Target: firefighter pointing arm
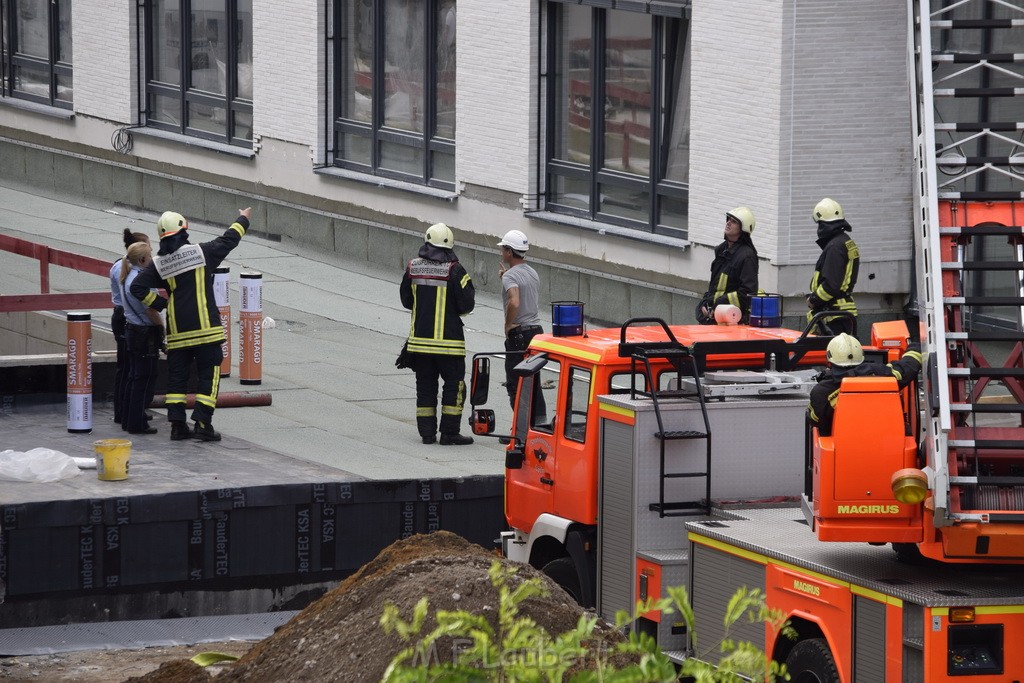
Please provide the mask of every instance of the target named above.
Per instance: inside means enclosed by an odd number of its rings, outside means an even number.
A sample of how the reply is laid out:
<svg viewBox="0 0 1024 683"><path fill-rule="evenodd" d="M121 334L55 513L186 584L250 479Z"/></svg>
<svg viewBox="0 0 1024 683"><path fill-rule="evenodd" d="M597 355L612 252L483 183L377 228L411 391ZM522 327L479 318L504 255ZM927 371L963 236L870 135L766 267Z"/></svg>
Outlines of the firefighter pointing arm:
<svg viewBox="0 0 1024 683"><path fill-rule="evenodd" d="M842 380L847 377L890 376L895 377L900 390L915 380L922 366L922 357L918 344L910 344L907 351L900 360L884 365L872 362L864 362L863 348L858 340L852 336L844 333L838 335L828 344L826 356L830 366L819 382L811 391L808 411L812 425L818 427L820 436L831 436L831 429L836 405Z"/></svg>
<svg viewBox="0 0 1024 683"><path fill-rule="evenodd" d="M221 435L213 428L212 421L218 394L223 343L225 336L214 294L214 271L238 244L248 229L252 210L245 208L219 238L195 245L189 241L188 222L183 215L168 210L158 219L159 251L153 262L135 278L130 288L131 295L152 309L168 311L166 340L168 367L166 403L168 420L171 426L170 440L198 439L204 441L221 441ZM186 422L186 394L190 368L193 364L196 368L197 384L194 408L191 417L195 424L194 430ZM169 291L169 298L165 299L152 291L157 288Z"/></svg>

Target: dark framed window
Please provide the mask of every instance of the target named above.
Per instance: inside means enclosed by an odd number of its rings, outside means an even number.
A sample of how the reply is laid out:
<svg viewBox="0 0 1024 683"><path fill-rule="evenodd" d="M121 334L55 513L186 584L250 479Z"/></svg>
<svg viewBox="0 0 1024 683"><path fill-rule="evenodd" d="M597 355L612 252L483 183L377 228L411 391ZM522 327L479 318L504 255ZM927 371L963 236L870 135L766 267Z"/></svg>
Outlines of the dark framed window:
<svg viewBox="0 0 1024 683"><path fill-rule="evenodd" d="M146 66L145 107L148 126L238 146L252 147L252 0L149 0L145 7L146 37Z"/></svg>
<svg viewBox="0 0 1024 683"><path fill-rule="evenodd" d="M546 209L658 234L684 238L687 234L689 139L689 22L684 16L683 5L669 8L677 17L551 1L547 10L546 147Z"/></svg>
<svg viewBox="0 0 1024 683"><path fill-rule="evenodd" d="M52 106L70 109L72 105L73 88L72 65L71 0L0 0L0 34L2 38L2 51L0 59L0 94L5 97L14 97Z"/></svg>
<svg viewBox="0 0 1024 683"><path fill-rule="evenodd" d="M450 0L334 0L334 98L333 143L334 165L363 172L446 189L454 189L456 75L456 1Z"/></svg>

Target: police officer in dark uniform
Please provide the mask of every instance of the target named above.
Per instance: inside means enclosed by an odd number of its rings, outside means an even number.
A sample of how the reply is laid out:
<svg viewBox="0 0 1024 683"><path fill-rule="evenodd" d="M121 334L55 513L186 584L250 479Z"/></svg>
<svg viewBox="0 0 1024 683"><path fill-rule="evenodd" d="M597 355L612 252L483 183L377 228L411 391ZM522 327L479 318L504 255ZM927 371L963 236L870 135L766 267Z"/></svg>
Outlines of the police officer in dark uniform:
<svg viewBox="0 0 1024 683"><path fill-rule="evenodd" d="M914 343L910 344L907 351L900 360L884 365L872 362L864 362L863 348L858 340L850 334L841 333L829 342L826 354L830 367L811 391L808 411L812 425L818 427L820 436L831 436L831 429L836 405L842 380L847 377L890 376L896 378L898 386L902 389L908 385L918 376L923 362L919 345Z"/></svg>
<svg viewBox="0 0 1024 683"><path fill-rule="evenodd" d="M196 245L189 243L187 221L180 213L164 212L157 223L160 247L154 262L135 278L130 288L130 294L155 310L167 310L166 331L168 374L166 401L172 440L195 438L205 441L220 441L221 435L213 429L212 420L218 394L223 343L226 337L222 327L213 287L214 271L239 243L249 226L252 208L246 208L225 232L216 239ZM189 368L195 363L198 383L192 419L196 424L193 432L186 423L186 396ZM169 291L169 300L151 292L155 287Z"/></svg>
<svg viewBox="0 0 1024 683"><path fill-rule="evenodd" d="M859 266L859 249L848 233L853 229L845 219L842 208L837 201L825 197L813 209L812 218L818 225L816 244L823 250L817 261L810 285L810 292L807 298L808 308L807 319L809 323L816 313L824 311L842 311L857 316L857 308L852 295L857 281ZM846 316L826 317L821 322L831 334L854 334L855 320Z"/></svg>
<svg viewBox="0 0 1024 683"><path fill-rule="evenodd" d="M428 228L417 258L409 261L400 286L400 295L403 306L412 311L407 347L416 376L417 428L424 444L436 443L438 430L437 401L439 378L444 381L441 396L440 443L444 445L464 445L473 443L472 437L459 434L465 396L465 339L461 316L471 313L475 304L475 289L468 273L458 260L454 250L454 235L448 226L440 222Z"/></svg>
<svg viewBox="0 0 1024 683"><path fill-rule="evenodd" d="M695 315L698 323L708 325L716 324L714 313L716 306L730 304L739 308L742 314L741 321L745 325L749 320L752 296L758 293L758 256L751 235L755 227L755 216L748 207L738 207L726 213L726 223L723 242L715 248L715 257L711 267L711 276L708 289L696 308Z"/></svg>

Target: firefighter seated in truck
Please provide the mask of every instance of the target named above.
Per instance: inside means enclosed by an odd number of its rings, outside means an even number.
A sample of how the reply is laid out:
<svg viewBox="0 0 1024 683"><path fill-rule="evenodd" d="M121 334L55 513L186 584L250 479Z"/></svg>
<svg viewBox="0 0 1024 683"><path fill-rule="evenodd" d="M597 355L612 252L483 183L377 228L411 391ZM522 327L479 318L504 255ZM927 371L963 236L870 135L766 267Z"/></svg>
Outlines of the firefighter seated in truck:
<svg viewBox="0 0 1024 683"><path fill-rule="evenodd" d="M864 361L864 353L861 343L851 335L843 333L836 336L828 345L826 355L830 367L819 379L818 384L811 390L808 411L812 425L818 428L820 436L830 436L835 409L842 381L845 377L890 376L895 377L900 390L910 384L917 376L922 366L922 357L918 343L911 343L902 358L886 365Z"/></svg>

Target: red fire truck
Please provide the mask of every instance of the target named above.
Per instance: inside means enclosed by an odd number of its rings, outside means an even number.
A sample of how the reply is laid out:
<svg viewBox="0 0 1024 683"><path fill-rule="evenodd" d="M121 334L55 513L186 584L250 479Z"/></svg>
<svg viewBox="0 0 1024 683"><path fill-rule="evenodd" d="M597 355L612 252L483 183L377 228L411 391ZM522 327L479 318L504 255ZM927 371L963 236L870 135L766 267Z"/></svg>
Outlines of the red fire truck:
<svg viewBox="0 0 1024 683"><path fill-rule="evenodd" d="M1019 2L963 0L932 10L927 0L908 0L908 42L914 100L916 301L926 365L920 386L899 392L891 379L845 380L838 395L833 433L824 437L805 425L806 394L829 339L774 327L669 325L647 318L604 330L561 329L535 338L524 361L506 455L506 556L542 568L580 601L608 617L674 585L687 585L694 608L696 635L667 614L646 614L638 623L674 658L710 656L704 648L721 640L725 610L737 587L760 588L797 630L794 641L760 624L739 624L729 637L756 643L798 681L953 681L965 676L980 683L1024 680L1024 494L1024 175L1019 173L1020 144L1004 131L1020 131L1023 89L969 80L999 64L1001 78L1022 61L1011 40L1024 18ZM903 321L872 326L869 354L884 362L899 356L910 337ZM494 433L493 414L485 409L489 358L474 358L472 422L477 433ZM991 107L994 98L1012 98L1009 106ZM976 5L1000 5L979 14ZM536 383L545 401L534 401ZM987 118L1002 111L1008 120Z"/></svg>

